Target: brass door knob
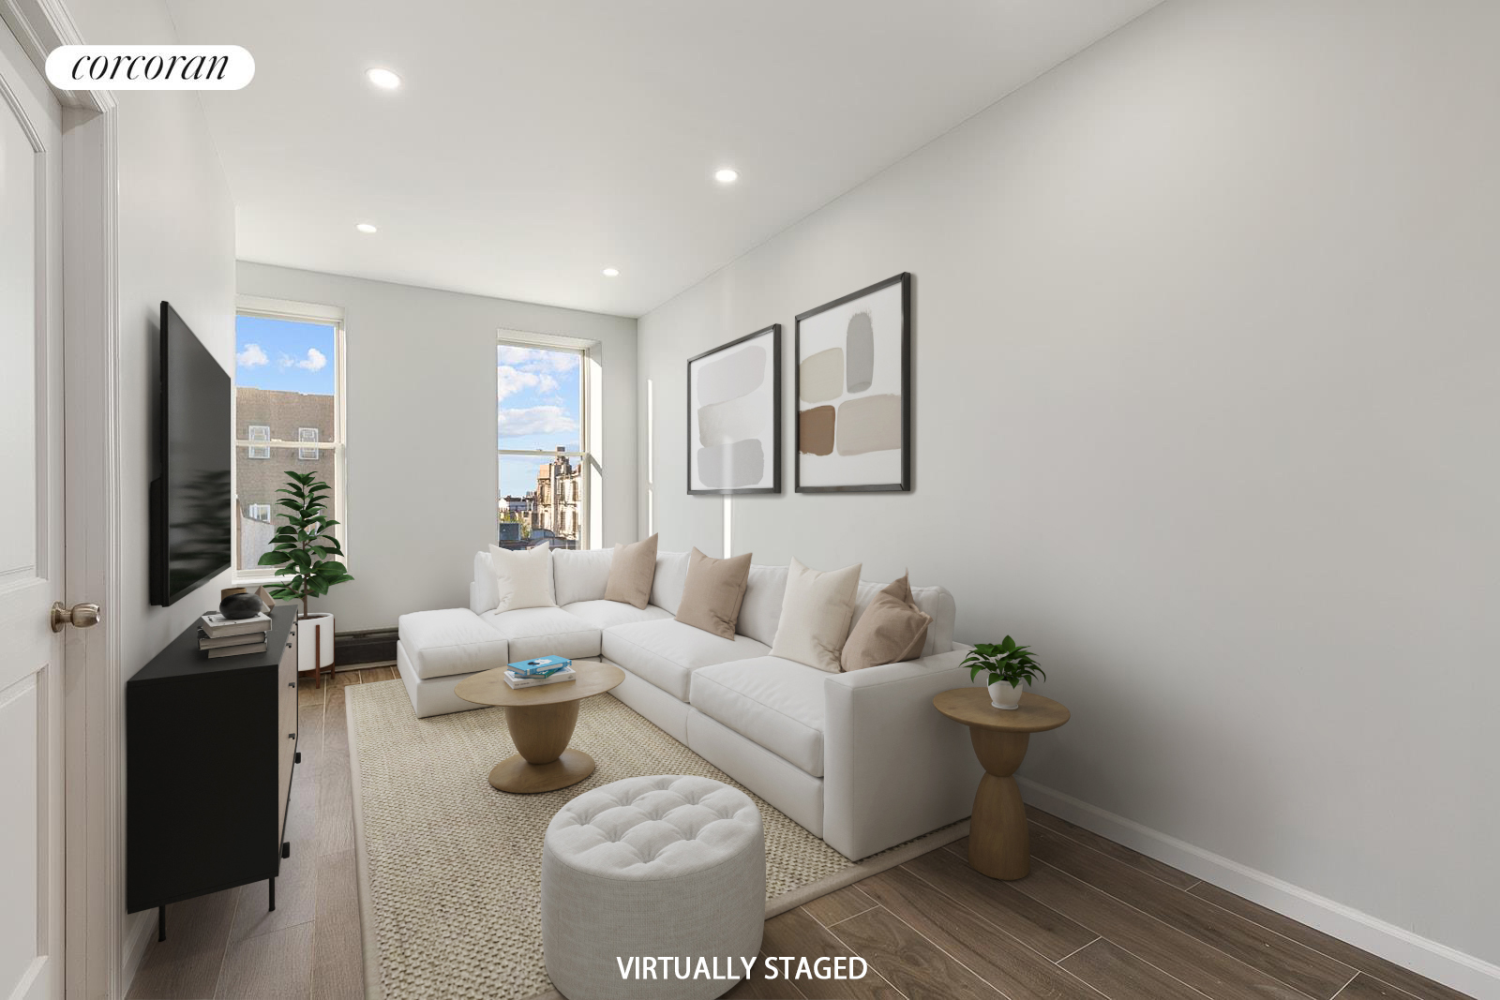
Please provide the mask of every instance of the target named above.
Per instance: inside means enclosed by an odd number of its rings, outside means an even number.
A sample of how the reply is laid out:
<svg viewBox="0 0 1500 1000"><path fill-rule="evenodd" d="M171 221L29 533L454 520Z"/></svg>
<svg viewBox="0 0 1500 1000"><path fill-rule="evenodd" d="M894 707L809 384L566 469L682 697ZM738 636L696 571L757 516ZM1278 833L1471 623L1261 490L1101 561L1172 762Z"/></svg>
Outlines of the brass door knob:
<svg viewBox="0 0 1500 1000"><path fill-rule="evenodd" d="M53 604L50 611L50 623L53 632L60 632L64 626L70 625L76 628L90 628L100 621L100 607L95 603L80 603L68 609L59 601Z"/></svg>

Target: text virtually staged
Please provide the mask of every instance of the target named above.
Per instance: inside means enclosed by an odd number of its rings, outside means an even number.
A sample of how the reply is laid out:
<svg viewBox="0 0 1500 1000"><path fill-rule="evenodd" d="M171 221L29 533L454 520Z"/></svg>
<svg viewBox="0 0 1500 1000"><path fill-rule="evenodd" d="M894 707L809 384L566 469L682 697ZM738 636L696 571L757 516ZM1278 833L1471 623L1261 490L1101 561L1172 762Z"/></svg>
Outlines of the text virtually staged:
<svg viewBox="0 0 1500 1000"><path fill-rule="evenodd" d="M1099 0L540 3L132 0L0 0L0 687L0 998L45 1000L1500 1000L1500 776L1489 709L1500 697L1491 660L1500 446L1500 240L1500 5L1476 0Z"/></svg>

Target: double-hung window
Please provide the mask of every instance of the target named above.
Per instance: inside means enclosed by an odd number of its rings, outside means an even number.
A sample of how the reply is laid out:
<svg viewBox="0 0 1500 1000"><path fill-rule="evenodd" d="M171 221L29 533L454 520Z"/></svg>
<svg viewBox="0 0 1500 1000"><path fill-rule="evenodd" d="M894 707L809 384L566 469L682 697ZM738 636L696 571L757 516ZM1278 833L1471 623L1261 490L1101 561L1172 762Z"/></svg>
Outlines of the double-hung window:
<svg viewBox="0 0 1500 1000"><path fill-rule="evenodd" d="M585 351L550 339L502 332L497 347L497 418L498 440L497 544L504 549L521 549L542 546L573 549L589 548L589 501L598 470L588 449L588 362Z"/></svg>
<svg viewBox="0 0 1500 1000"><path fill-rule="evenodd" d="M290 472L311 473L330 486L330 515L340 523L334 530L348 557L345 481L344 378L345 344L342 311L332 307L242 296L237 310L234 403L235 570L237 578L247 581L273 578L276 569L258 565L287 509L277 504Z"/></svg>

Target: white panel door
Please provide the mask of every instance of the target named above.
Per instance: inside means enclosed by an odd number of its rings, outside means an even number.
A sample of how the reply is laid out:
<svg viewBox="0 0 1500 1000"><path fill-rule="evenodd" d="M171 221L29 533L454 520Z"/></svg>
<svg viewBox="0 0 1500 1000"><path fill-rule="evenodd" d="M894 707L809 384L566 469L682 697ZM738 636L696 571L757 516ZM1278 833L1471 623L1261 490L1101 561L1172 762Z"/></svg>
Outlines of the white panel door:
<svg viewBox="0 0 1500 1000"><path fill-rule="evenodd" d="M62 994L62 815L61 774L62 636L51 631L50 605L63 596L60 170L60 108L6 26L0 22L0 726L0 996L24 1000L53 1000Z"/></svg>

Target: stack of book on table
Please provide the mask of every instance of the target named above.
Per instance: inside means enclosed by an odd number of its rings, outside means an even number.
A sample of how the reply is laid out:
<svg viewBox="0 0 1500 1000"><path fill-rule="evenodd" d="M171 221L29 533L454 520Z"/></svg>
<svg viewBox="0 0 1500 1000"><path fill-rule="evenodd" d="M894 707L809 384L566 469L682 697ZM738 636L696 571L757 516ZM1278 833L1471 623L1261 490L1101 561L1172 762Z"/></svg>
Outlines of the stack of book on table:
<svg viewBox="0 0 1500 1000"><path fill-rule="evenodd" d="M535 659L510 663L505 670L505 680L510 687L517 689L574 680L576 676L569 659L558 656L548 656Z"/></svg>
<svg viewBox="0 0 1500 1000"><path fill-rule="evenodd" d="M229 619L217 613L201 616L199 632L199 647L209 658L260 653L267 651L267 637L271 624L271 617L264 612L250 618Z"/></svg>

